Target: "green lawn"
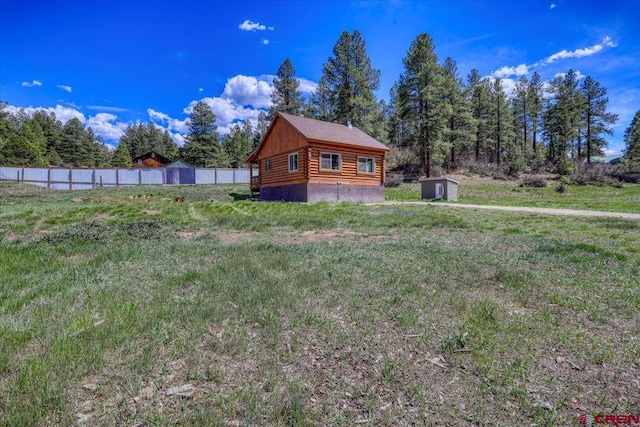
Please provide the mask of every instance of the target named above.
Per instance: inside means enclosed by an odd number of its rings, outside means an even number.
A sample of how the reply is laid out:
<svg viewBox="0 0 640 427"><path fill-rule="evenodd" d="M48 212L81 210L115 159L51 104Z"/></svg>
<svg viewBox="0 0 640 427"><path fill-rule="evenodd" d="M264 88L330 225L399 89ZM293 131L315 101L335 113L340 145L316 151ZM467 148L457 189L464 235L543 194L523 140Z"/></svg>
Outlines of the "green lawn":
<svg viewBox="0 0 640 427"><path fill-rule="evenodd" d="M631 212L640 213L640 184L625 184L620 188L605 185L601 186L593 186L567 185L568 191L564 193L556 192L557 181L549 181L549 186L541 188L521 187L519 181L500 181L471 184L461 183L458 188L458 202L463 203L489 205L560 208L580 209L621 212ZM387 200L407 201L420 199L420 185L414 183L386 189L386 196Z"/></svg>
<svg viewBox="0 0 640 427"><path fill-rule="evenodd" d="M407 425L577 425L577 413L637 413L640 390L637 384L640 360L639 324L640 222L631 220L548 216L517 213L444 209L425 206L272 203L249 200L246 186L142 187L70 192L50 192L23 185L0 183L0 425ZM461 188L461 202L479 202L489 189ZM400 198L408 186L390 190L390 197ZM518 197L513 204L525 203L524 193L508 190ZM541 190L553 200L562 200L549 189ZM568 197L577 198L580 190L572 186ZM607 208L602 200L593 209Z"/></svg>

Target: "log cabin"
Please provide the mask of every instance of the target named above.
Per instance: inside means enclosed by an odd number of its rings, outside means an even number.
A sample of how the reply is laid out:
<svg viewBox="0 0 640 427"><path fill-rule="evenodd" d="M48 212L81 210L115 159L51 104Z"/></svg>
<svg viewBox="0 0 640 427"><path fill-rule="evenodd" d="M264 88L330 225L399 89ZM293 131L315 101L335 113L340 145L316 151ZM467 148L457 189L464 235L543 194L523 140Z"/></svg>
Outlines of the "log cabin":
<svg viewBox="0 0 640 427"><path fill-rule="evenodd" d="M385 154L390 149L358 128L282 113L277 113L261 142L245 161L252 168L251 192L259 191L261 200L311 202L384 202ZM256 164L258 168L258 175L254 176L253 169Z"/></svg>
<svg viewBox="0 0 640 427"><path fill-rule="evenodd" d="M134 158L133 161L134 165L132 166L135 168L161 168L172 161L154 151L150 151L140 156Z"/></svg>

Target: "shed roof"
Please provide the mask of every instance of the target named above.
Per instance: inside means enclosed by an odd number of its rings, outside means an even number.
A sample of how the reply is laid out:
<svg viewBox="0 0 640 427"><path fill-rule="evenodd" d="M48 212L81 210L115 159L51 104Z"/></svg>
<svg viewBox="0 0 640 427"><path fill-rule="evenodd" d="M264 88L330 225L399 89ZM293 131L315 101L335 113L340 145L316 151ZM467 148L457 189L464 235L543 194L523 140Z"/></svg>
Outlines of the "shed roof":
<svg viewBox="0 0 640 427"><path fill-rule="evenodd" d="M417 180L420 182L438 182L447 181L455 184L459 184L459 181L453 179L448 177L442 176L440 177L422 177Z"/></svg>
<svg viewBox="0 0 640 427"><path fill-rule="evenodd" d="M286 121L308 140L326 142L359 147L377 150L389 151L390 149L375 139L356 127L348 127L341 124L328 122L302 117L280 112L278 112L265 136L259 145L249 157L247 161L253 161L257 159L257 155L267 139L271 129L278 118L282 119Z"/></svg>
<svg viewBox="0 0 640 427"><path fill-rule="evenodd" d="M194 166L185 161L181 159L175 161L164 166L166 168L191 168L191 169L195 168Z"/></svg>

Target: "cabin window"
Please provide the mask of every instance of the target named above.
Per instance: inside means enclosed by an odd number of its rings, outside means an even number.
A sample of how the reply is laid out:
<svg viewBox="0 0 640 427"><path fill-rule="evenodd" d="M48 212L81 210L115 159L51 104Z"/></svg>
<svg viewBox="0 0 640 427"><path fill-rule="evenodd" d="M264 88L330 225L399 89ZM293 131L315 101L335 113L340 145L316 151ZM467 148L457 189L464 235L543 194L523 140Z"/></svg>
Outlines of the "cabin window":
<svg viewBox="0 0 640 427"><path fill-rule="evenodd" d="M289 172L293 172L298 170L298 153L291 153L293 154L289 154Z"/></svg>
<svg viewBox="0 0 640 427"><path fill-rule="evenodd" d="M265 163L265 172L270 172L271 170L271 160L266 160Z"/></svg>
<svg viewBox="0 0 640 427"><path fill-rule="evenodd" d="M373 158L363 157L359 157L358 160L358 171L364 173L374 173L375 171L375 159Z"/></svg>
<svg viewBox="0 0 640 427"><path fill-rule="evenodd" d="M341 155L336 153L321 153L321 169L330 170L341 170Z"/></svg>

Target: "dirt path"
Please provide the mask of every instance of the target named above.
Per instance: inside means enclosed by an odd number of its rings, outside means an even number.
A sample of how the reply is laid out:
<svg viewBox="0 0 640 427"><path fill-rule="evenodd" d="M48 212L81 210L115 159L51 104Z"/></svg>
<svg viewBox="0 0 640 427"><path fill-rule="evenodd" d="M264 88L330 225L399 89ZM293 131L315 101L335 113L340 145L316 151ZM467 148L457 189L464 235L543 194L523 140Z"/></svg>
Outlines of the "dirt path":
<svg viewBox="0 0 640 427"><path fill-rule="evenodd" d="M640 220L640 213L611 212L601 211L584 210L557 208L520 207L510 206L481 205L438 202L413 202L389 201L381 204L398 205L407 205L444 207L470 209L481 209L505 211L516 212L522 212L552 215L578 216L632 219Z"/></svg>

